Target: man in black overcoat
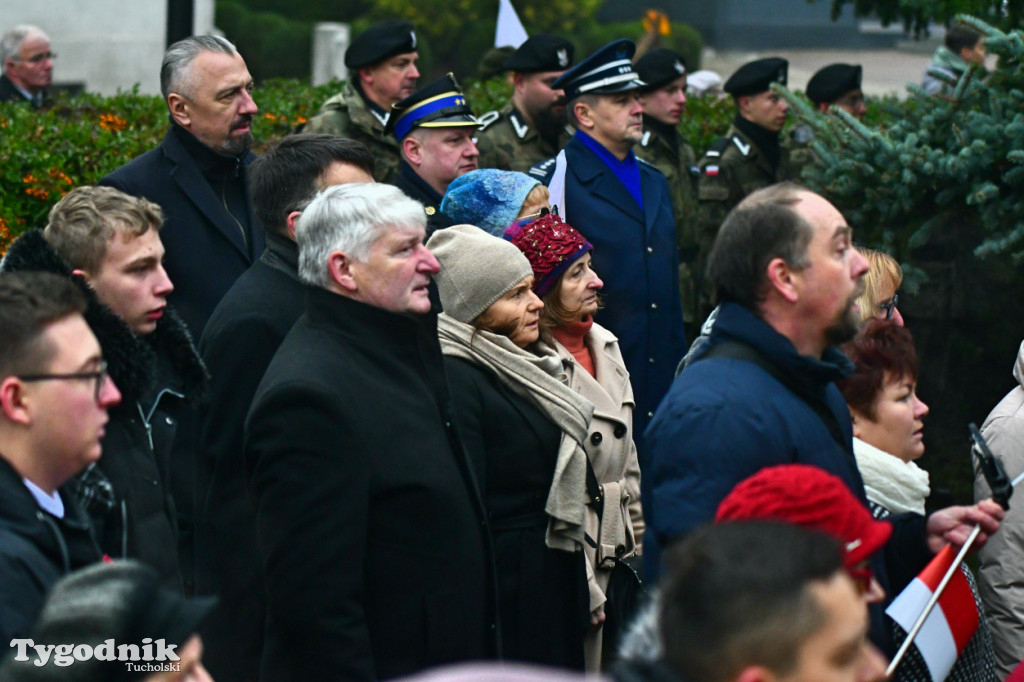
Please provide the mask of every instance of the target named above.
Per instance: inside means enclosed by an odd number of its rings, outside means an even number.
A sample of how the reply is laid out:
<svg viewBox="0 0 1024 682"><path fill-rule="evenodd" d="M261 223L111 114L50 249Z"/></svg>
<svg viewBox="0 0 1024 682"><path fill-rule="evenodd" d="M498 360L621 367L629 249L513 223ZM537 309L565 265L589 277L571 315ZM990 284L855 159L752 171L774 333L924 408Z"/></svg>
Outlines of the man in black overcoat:
<svg viewBox="0 0 1024 682"><path fill-rule="evenodd" d="M212 376L209 399L201 409L199 452L208 485L197 525L198 592L218 594L220 602L203 624L204 660L213 677L224 682L257 680L262 649L266 603L253 508L247 490L243 452L243 424L256 389L275 352L303 310L305 287L298 278L298 249L295 239L295 221L319 190L338 184L373 181L374 160L366 146L353 140L324 134L289 135L251 165L249 177L257 216L266 229L267 247L257 262L239 278L214 310L198 346Z"/></svg>
<svg viewBox="0 0 1024 682"><path fill-rule="evenodd" d="M268 613L262 680L371 680L392 678L445 663L496 656L492 555L483 504L454 422L428 289L439 263L424 246L425 218L422 206L387 184L351 184L327 189L305 209L297 224L300 278L308 285L306 308L272 360L256 392L245 426L245 456L253 493L267 589Z"/></svg>

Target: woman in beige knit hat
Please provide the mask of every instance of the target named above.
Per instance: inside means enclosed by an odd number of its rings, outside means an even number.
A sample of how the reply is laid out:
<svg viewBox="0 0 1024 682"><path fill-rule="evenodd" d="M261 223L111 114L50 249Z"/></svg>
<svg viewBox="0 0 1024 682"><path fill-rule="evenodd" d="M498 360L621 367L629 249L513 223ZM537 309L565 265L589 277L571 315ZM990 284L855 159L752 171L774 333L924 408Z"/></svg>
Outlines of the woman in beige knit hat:
<svg viewBox="0 0 1024 682"><path fill-rule="evenodd" d="M569 387L593 403L596 407L584 447L601 492L599 502L590 501L587 508L586 534L594 542L586 541L590 600L595 623L585 639L587 671L595 671L614 656L618 637L632 606L607 593L612 571L617 561L639 558L644 530L640 498L640 471L632 432L633 394L617 338L593 320L600 307L599 292L604 284L591 266L592 246L580 233L551 213L533 221L514 224L504 235L530 260L534 276L533 291L545 302L541 314L541 347L553 348L560 360Z"/></svg>
<svg viewBox="0 0 1024 682"><path fill-rule="evenodd" d="M427 244L442 266L435 278L444 310L437 325L458 425L485 500L495 549L504 658L575 669L584 668L583 636L589 622L586 569L583 550L586 497L586 456L583 450L594 406L564 384L560 358L551 350L535 353L543 304L531 290L534 276L529 262L516 247L471 225L459 225L435 232Z"/></svg>

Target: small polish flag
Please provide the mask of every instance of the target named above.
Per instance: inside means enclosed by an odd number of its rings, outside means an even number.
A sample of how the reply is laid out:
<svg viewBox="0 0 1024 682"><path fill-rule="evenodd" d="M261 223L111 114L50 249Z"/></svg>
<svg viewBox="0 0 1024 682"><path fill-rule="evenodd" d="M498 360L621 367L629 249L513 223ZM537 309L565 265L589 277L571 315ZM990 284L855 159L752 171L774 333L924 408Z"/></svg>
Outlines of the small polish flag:
<svg viewBox="0 0 1024 682"><path fill-rule="evenodd" d="M704 174L707 176L717 176L719 172L719 167L716 165L707 165L704 170Z"/></svg>
<svg viewBox="0 0 1024 682"><path fill-rule="evenodd" d="M979 615L972 591L962 569L958 569L953 575L914 641L930 672L933 682L943 682L978 628ZM953 562L956 552L948 545L929 562L925 568L888 607L886 613L908 633L923 611L925 606Z"/></svg>

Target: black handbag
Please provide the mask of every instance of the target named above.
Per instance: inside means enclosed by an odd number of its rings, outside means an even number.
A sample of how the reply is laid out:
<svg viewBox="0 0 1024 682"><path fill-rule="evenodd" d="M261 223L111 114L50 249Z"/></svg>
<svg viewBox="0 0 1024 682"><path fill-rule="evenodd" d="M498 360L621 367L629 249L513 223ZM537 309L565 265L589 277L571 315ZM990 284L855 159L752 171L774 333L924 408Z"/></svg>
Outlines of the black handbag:
<svg viewBox="0 0 1024 682"><path fill-rule="evenodd" d="M607 570L607 561L615 562L610 571L610 579L605 591L606 601L604 605L605 621L603 626L602 669L606 669L616 660L619 644L631 621L646 601L647 590L643 574L642 557L635 554L628 557L608 557L604 559L604 566L595 566L595 570ZM592 504L602 521L605 501L604 495L588 456L586 477L588 493ZM596 540L588 536L586 541L596 547Z"/></svg>

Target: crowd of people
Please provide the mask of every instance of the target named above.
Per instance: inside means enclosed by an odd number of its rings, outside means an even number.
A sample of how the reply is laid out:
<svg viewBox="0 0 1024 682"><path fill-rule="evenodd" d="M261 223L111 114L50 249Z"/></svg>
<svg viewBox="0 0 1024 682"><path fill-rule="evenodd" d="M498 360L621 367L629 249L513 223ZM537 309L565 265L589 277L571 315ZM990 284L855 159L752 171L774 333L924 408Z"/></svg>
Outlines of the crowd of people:
<svg viewBox="0 0 1024 682"><path fill-rule="evenodd" d="M576 63L572 42L546 33L529 38L504 62L514 93L506 106L478 118L452 73L420 88L416 30L407 22L384 22L356 36L344 57L352 78L306 125L257 156L250 151L258 95L243 58L225 38L195 35L168 47L159 71L171 124L161 144L92 185L74 188L53 207L44 223L18 237L0 264L0 607L0 679L179 680L570 679L574 671L628 681L879 680L906 632L884 609L945 546L960 548L977 525L984 550L980 583L965 565L958 570L981 615L948 678L975 682L1004 679L1024 656L1017 565L1023 527L979 485L979 503L933 510L921 458L927 405L916 395L919 361L898 307L902 272L888 254L855 247L853 230L828 199L792 182L811 153L806 129L783 137L788 105L770 86L788 80L785 59L758 59L739 68L722 86L737 106L732 127L699 159L677 131L686 107L687 65L678 53L618 39ZM41 107L54 56L42 30L21 26L0 39L4 70L0 90ZM816 105L864 115L860 66L835 63L820 70L806 87ZM983 427L1014 477L1022 467L1018 388ZM932 665L917 649L895 669L896 680L935 679Z"/></svg>

